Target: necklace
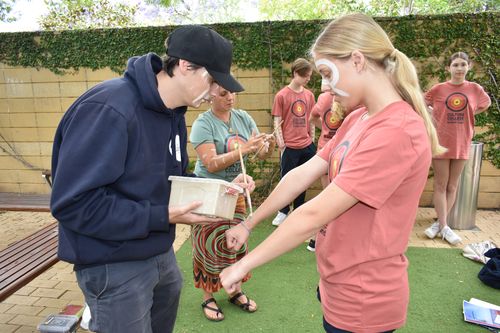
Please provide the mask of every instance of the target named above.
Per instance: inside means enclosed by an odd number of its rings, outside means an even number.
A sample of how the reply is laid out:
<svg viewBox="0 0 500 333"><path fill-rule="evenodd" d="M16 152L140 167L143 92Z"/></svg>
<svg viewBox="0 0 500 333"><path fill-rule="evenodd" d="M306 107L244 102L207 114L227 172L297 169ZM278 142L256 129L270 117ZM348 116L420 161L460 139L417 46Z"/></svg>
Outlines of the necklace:
<svg viewBox="0 0 500 333"><path fill-rule="evenodd" d="M231 117L228 122L223 122L226 126L230 135L231 133L232 135L233 131L231 124Z"/></svg>
<svg viewBox="0 0 500 333"><path fill-rule="evenodd" d="M232 135L233 131L231 124L231 113L229 116L229 120L227 121L225 121L220 118L211 110L212 113L215 118L219 120L227 127L227 131L228 131L230 135L231 133Z"/></svg>

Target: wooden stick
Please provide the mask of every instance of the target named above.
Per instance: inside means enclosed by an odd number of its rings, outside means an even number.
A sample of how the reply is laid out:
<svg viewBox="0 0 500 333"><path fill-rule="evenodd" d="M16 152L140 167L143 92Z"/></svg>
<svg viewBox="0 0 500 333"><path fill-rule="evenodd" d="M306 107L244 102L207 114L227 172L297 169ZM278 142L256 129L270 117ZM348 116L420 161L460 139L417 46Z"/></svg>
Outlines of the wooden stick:
<svg viewBox="0 0 500 333"><path fill-rule="evenodd" d="M265 145L266 144L264 144L259 147L259 148L254 154L251 158L252 161L256 159L258 155ZM281 120L279 124L276 127L270 135L274 135L278 127L280 127L284 121L285 120Z"/></svg>
<svg viewBox="0 0 500 333"><path fill-rule="evenodd" d="M235 132L238 146L238 150L241 168L242 170L244 182L246 184L248 184L247 179L246 173L246 169L245 167L239 139L237 130ZM250 193L247 187L245 190L246 196L250 211L250 216L253 215L253 211Z"/></svg>

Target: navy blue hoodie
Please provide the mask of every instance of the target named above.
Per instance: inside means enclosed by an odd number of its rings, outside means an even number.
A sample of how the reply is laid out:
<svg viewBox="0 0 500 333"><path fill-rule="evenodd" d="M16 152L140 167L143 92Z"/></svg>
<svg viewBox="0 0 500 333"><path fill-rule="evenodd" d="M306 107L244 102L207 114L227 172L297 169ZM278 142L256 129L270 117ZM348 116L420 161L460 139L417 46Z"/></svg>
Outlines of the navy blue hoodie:
<svg viewBox="0 0 500 333"><path fill-rule="evenodd" d="M186 106L168 110L158 94L156 75L161 69L161 59L152 53L144 56L129 59L124 77L106 81L94 87L78 98L65 114L57 129L54 141L52 162L53 184L51 200L51 212L59 222L59 246L58 255L60 259L76 264L76 269L82 266L149 258L169 250L175 237L175 224L169 224L168 207L170 192L169 175L185 175L188 162L186 147L187 133L185 122Z"/></svg>

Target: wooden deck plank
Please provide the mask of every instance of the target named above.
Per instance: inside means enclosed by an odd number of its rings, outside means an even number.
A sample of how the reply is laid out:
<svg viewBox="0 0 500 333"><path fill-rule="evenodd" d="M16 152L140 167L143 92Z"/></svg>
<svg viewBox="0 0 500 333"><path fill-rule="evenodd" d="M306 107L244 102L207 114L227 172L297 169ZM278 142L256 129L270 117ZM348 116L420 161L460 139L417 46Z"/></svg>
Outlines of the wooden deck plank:
<svg viewBox="0 0 500 333"><path fill-rule="evenodd" d="M16 251L10 251L4 255L2 254L0 257L1 262L0 267L0 277L3 277L4 274L9 271L12 270L20 269L21 266L28 264L39 256L41 252L48 248L52 250L54 246L57 247L58 238L57 227L52 232L45 235L40 235L40 238L35 241L31 243L26 243L25 246L20 248ZM8 250L9 248L5 249Z"/></svg>
<svg viewBox="0 0 500 333"><path fill-rule="evenodd" d="M2 294L9 285L14 283L18 280L23 280L33 274L37 277L42 272L53 264L52 260L57 260L57 240L49 244L43 249L36 252L36 255L25 261L19 260L18 265L12 270L4 272L0 275L0 290Z"/></svg>
<svg viewBox="0 0 500 333"><path fill-rule="evenodd" d="M19 289L27 284L33 280L53 265L58 262L57 254L56 253L52 254L47 254L39 260L38 265L28 272L23 273L24 275L22 279L18 278L14 279L13 283L7 284L1 287L0 292L0 302L4 300L10 296L14 293ZM55 251L57 253L57 247Z"/></svg>
<svg viewBox="0 0 500 333"><path fill-rule="evenodd" d="M20 247L24 246L26 243L31 242L35 239L42 237L46 237L47 233L57 232L57 221L49 224L41 229L31 234L25 238L21 239L9 244L7 248L0 250L0 263L4 261L8 253L17 251Z"/></svg>
<svg viewBox="0 0 500 333"><path fill-rule="evenodd" d="M6 248L0 251L0 302L7 298L17 290L31 281L58 261L57 255L58 245L58 226L56 221L29 236L11 244Z"/></svg>

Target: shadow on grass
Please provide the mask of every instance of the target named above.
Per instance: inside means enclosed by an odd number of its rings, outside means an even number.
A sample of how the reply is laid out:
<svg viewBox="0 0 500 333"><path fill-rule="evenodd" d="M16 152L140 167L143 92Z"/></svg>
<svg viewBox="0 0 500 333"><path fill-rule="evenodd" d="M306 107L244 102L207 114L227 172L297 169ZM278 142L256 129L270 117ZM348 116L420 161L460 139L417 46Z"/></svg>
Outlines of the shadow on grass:
<svg viewBox="0 0 500 333"><path fill-rule="evenodd" d="M179 333L242 332L323 332L321 307L316 298L316 289L318 278L314 254L306 250L306 244L266 265L255 270L251 279L243 285L243 290L258 303L259 308L257 312L250 314L229 303L225 291L220 291L214 295L218 303L224 312L225 318L222 322L210 322L204 316L200 305L202 301L202 292L194 288L192 278L191 245L189 239L177 253L178 262L185 279L175 331ZM407 253L410 263L409 271L411 292L407 323L399 332L423 333L436 332L486 332L481 327L463 322L462 300L468 300L472 297L499 304L500 292L481 283L477 276L481 265L464 258L458 249L409 248ZM275 229L268 220L259 225L251 235L250 248L254 247Z"/></svg>

